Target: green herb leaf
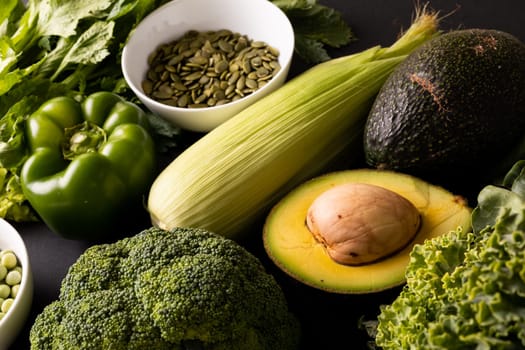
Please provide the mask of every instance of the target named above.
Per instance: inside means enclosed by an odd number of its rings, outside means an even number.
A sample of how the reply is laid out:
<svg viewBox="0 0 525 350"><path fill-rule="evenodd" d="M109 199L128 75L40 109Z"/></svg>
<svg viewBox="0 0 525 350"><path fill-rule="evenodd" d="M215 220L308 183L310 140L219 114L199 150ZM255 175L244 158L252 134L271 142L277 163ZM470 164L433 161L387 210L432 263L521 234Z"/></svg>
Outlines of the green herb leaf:
<svg viewBox="0 0 525 350"><path fill-rule="evenodd" d="M0 24L2 24L6 21L11 17L13 12L19 5L19 0L4 0L2 1L2 5L0 8ZM1 32L0 30L0 34L5 34Z"/></svg>
<svg viewBox="0 0 525 350"><path fill-rule="evenodd" d="M295 39L295 50L300 57L304 60L309 63L321 62L326 61L330 59L330 57L324 46L321 42L305 37L306 36L297 35Z"/></svg>
<svg viewBox="0 0 525 350"><path fill-rule="evenodd" d="M5 75L10 72L12 68L17 62L17 55L10 42L8 37L2 36L0 39L0 76Z"/></svg>
<svg viewBox="0 0 525 350"><path fill-rule="evenodd" d="M282 9L289 18L294 29L296 41L296 53L307 62L314 63L325 61L330 58L325 48L325 44L331 47L341 47L356 39L350 28L344 20L341 13L331 8L318 4L314 1L288 0L276 0L272 2Z"/></svg>
<svg viewBox="0 0 525 350"><path fill-rule="evenodd" d="M24 129L23 125L25 118L21 115L11 114L5 117L0 120L0 166L7 168L16 168L22 163L26 155L26 148L24 142Z"/></svg>
<svg viewBox="0 0 525 350"><path fill-rule="evenodd" d="M23 195L21 188L18 174L0 166L0 217L17 222L37 221L38 219L36 214Z"/></svg>
<svg viewBox="0 0 525 350"><path fill-rule="evenodd" d="M109 22L97 21L90 26L87 30L80 35L74 43L71 43L60 64L51 78L53 80L57 77L70 65L82 65L97 64L103 61L110 53L107 48L113 36L114 22Z"/></svg>
<svg viewBox="0 0 525 350"><path fill-rule="evenodd" d="M53 0L34 0L29 2L29 11L38 17L37 26L37 31L40 36L55 36L68 37L78 34L78 26L80 21L86 18L93 18L99 15L112 4L112 0L77 0L73 1Z"/></svg>

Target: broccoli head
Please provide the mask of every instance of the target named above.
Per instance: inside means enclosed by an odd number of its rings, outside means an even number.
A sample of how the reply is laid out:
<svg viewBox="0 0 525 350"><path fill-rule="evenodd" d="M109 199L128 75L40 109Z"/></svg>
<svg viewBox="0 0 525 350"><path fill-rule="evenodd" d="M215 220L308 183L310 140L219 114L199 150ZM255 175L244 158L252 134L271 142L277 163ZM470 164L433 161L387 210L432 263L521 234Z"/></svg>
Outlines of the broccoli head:
<svg viewBox="0 0 525 350"><path fill-rule="evenodd" d="M205 350L234 349L262 350L297 349L299 344L299 325L295 317L289 312L286 300L281 288L256 257L232 240L201 229L179 228L169 231L152 228L114 243L96 245L87 249L70 268L62 282L58 299L45 307L32 326L30 340L32 349L91 349L148 349Z"/></svg>

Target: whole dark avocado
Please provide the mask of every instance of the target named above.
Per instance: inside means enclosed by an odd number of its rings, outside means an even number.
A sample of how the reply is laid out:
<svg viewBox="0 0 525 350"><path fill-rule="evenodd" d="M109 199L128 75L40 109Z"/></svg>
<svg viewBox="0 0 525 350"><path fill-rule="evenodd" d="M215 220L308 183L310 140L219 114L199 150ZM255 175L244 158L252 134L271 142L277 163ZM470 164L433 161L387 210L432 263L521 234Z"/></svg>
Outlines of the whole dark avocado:
<svg viewBox="0 0 525 350"><path fill-rule="evenodd" d="M402 171L445 183L463 178L468 178L481 172L490 173L496 166L525 135L525 45L516 37L501 31L485 29L465 29L444 33L421 46L402 62L387 80L375 100L367 120L364 133L364 150L367 163L376 168Z"/></svg>

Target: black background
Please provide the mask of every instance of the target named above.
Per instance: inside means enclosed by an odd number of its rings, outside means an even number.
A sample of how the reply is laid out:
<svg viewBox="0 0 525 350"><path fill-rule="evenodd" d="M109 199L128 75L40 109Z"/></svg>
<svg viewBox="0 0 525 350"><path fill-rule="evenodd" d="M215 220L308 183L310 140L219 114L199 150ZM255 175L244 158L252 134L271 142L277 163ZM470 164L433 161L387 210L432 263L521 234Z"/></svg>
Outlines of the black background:
<svg viewBox="0 0 525 350"><path fill-rule="evenodd" d="M256 240L254 250L275 274L286 292L292 309L302 319L305 336L304 349L329 349L338 346L348 349L365 349L366 336L356 328L357 320L360 316L371 317L377 314L379 304L391 301L399 290L367 295L348 296L338 295L328 295L322 292L309 289L281 275L267 260ZM18 224L14 223L15 227L20 230L28 248L34 276L35 288L33 307L25 328L10 349L17 350L29 349L29 330L36 316L43 308L57 297L60 283L68 268L91 243L66 240L51 233L42 223ZM410 0L397 1L379 0L320 0L319 2L341 11L358 39L344 48L329 50L333 57L359 51L378 44L386 46L394 42L401 30L408 28L418 2ZM445 30L477 27L503 30L513 34L521 40L525 42L525 27L523 23L525 11L525 0L477 1L459 1L429 1L429 7L439 11L442 16L441 28ZM145 213L142 217L133 217L126 228L130 236L151 225ZM290 76L295 76L308 66L298 58L294 58ZM255 241L260 228L255 226L254 231Z"/></svg>

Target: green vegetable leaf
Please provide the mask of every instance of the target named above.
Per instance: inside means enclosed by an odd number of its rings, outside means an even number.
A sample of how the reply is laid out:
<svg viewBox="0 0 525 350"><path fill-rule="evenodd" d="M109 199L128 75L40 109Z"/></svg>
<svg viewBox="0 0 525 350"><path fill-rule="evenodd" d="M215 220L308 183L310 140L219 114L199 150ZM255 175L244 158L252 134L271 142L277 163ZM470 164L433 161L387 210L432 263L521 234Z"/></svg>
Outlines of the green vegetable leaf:
<svg viewBox="0 0 525 350"><path fill-rule="evenodd" d="M516 193L500 187L490 185L485 187L478 195L478 205L474 210L472 214L472 223L474 232L478 233L487 227L494 225L498 218L504 214L511 213L516 216L521 221L525 219L523 210L525 210L525 203L522 198Z"/></svg>
<svg viewBox="0 0 525 350"><path fill-rule="evenodd" d="M9 114L11 115L5 117L0 120L0 166L7 168L16 168L24 159L26 154L26 150L24 142L24 130L23 123L25 122L25 118L21 115Z"/></svg>
<svg viewBox="0 0 525 350"><path fill-rule="evenodd" d="M112 0L77 0L73 1L53 0L34 0L29 2L29 11L38 17L37 26L37 32L41 36L55 36L68 37L77 34L78 26L80 21L86 18L97 17L104 10L111 6Z"/></svg>
<svg viewBox="0 0 525 350"><path fill-rule="evenodd" d="M2 5L0 8L0 36L9 35L9 30L12 20L15 20L18 15L19 9L23 7L20 0L3 0Z"/></svg>
<svg viewBox="0 0 525 350"><path fill-rule="evenodd" d="M19 0L3 0L2 7L0 7L0 24L2 23L10 17L13 10L18 4Z"/></svg>
<svg viewBox="0 0 525 350"><path fill-rule="evenodd" d="M2 36L0 39L0 74L10 71L8 70L17 62L16 53L11 44L8 37Z"/></svg>
<svg viewBox="0 0 525 350"><path fill-rule="evenodd" d="M156 148L158 153L164 153L178 145L177 139L181 134L181 129L175 126L164 119L153 113L148 113L148 119L154 132L153 135L155 142Z"/></svg>
<svg viewBox="0 0 525 350"><path fill-rule="evenodd" d="M154 9L160 5L166 2L165 0L117 0L119 1L114 1L112 6L106 19L110 21L115 21L127 15L131 14L134 20L132 26L136 25L141 19Z"/></svg>
<svg viewBox="0 0 525 350"><path fill-rule="evenodd" d="M295 50L301 58L308 62L321 62L326 61L330 59L330 57L324 46L321 42L305 37L306 36L297 35L295 39Z"/></svg>
<svg viewBox="0 0 525 350"><path fill-rule="evenodd" d="M341 13L331 8L319 4L315 1L311 0L274 0L273 3L283 10L290 20L294 29L296 42L295 52L307 62L316 63L328 60L330 57L325 49L325 45L333 47L341 47L356 39L350 28L344 20Z"/></svg>
<svg viewBox="0 0 525 350"><path fill-rule="evenodd" d="M504 178L502 185L504 187L510 188L513 192L518 194L525 199L525 160L521 160L516 162L508 172Z"/></svg>
<svg viewBox="0 0 525 350"><path fill-rule="evenodd" d="M320 5L316 5L308 9L298 10L292 10L288 11L294 26L295 31L302 36L318 41L333 47L339 47L345 45L354 38L352 32L343 19L340 13L331 8Z"/></svg>
<svg viewBox="0 0 525 350"><path fill-rule="evenodd" d="M113 3L109 12L106 19L108 21L114 21L130 13L134 10L138 3L140 3L141 2L134 1L130 3L129 0L119 0L117 1L113 1Z"/></svg>
<svg viewBox="0 0 525 350"><path fill-rule="evenodd" d="M284 11L287 11L301 9L305 10L313 7L317 4L317 0L272 0L273 3Z"/></svg>
<svg viewBox="0 0 525 350"><path fill-rule="evenodd" d="M35 213L23 194L21 188L18 174L11 171L5 168L0 167L0 217L10 220L19 222L26 221L37 221L38 219Z"/></svg>
<svg viewBox="0 0 525 350"><path fill-rule="evenodd" d="M474 232L453 231L415 246L411 254L411 259L406 271L407 284L393 304L383 306L378 319L376 344L385 350L410 348L421 349L501 349L501 350L525 348L525 198L521 193L521 183L525 176L521 170L523 163L518 162L507 175L507 187L487 186L479 193L478 204L472 215ZM514 192L512 188L519 188L519 192Z"/></svg>
<svg viewBox="0 0 525 350"><path fill-rule="evenodd" d="M75 42L70 45L68 49L55 72L51 78L53 80L57 77L71 64L78 65L86 65L99 63L110 54L109 50L107 48L113 36L114 22L109 22L97 21L90 26L86 31L81 34Z"/></svg>
<svg viewBox="0 0 525 350"><path fill-rule="evenodd" d="M507 214L515 218L516 224L512 229L519 230L525 230L525 161L521 160L516 162L507 173L504 178L502 185L498 186L489 185L482 189L478 195L478 204L472 214L472 221L474 233L478 233L487 227L491 227L497 222L499 217Z"/></svg>

